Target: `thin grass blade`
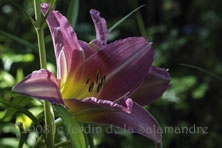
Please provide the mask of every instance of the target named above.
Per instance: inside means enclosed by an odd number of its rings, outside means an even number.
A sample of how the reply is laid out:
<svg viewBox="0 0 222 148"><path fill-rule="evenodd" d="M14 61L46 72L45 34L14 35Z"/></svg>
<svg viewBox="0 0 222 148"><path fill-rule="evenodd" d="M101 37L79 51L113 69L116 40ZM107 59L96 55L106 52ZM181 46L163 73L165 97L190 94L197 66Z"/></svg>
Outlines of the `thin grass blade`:
<svg viewBox="0 0 222 148"><path fill-rule="evenodd" d="M67 17L72 27L75 28L76 26L78 16L79 8L79 0L71 0L69 6L67 14Z"/></svg>
<svg viewBox="0 0 222 148"><path fill-rule="evenodd" d="M15 36L15 35L5 32L1 30L0 29L0 34L4 35L4 36L12 39L25 46L34 50L35 50L37 49L38 48L29 42L27 42L27 41Z"/></svg>
<svg viewBox="0 0 222 148"><path fill-rule="evenodd" d="M112 26L109 28L109 32L111 32L119 25L128 18L134 13L146 5L142 5L138 7L132 11L124 17L117 22Z"/></svg>
<svg viewBox="0 0 222 148"><path fill-rule="evenodd" d="M12 107L19 111L20 112L24 113L24 114L30 118L35 124L39 124L39 121L33 114L23 107L17 104L11 103L10 101L10 103L6 101L5 101L2 99L0 99L0 103L4 104L5 106Z"/></svg>
<svg viewBox="0 0 222 148"><path fill-rule="evenodd" d="M180 65L190 68L198 70L203 72L217 79L222 80L222 77L220 77L211 72L208 71L202 68L196 66L185 64L180 64Z"/></svg>

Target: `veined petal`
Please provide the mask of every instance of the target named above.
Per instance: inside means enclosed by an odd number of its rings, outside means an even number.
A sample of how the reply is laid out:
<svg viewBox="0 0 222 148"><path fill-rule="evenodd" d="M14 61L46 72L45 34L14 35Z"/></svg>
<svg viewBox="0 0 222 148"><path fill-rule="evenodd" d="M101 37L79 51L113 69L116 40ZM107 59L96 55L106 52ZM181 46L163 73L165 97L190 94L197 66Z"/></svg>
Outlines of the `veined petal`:
<svg viewBox="0 0 222 148"><path fill-rule="evenodd" d="M92 19L93 20L96 32L96 39L104 46L105 46L107 41L108 35L108 31L105 19L101 17L100 16L100 12L94 9L91 9L90 12Z"/></svg>
<svg viewBox="0 0 222 148"><path fill-rule="evenodd" d="M59 87L59 83L55 77L54 74L46 70L42 70L44 69L36 71L33 72L25 78L13 88L14 91L18 93L19 93L33 97L40 99L47 100L50 102L54 103L63 104L63 101L62 101L60 92Z"/></svg>
<svg viewBox="0 0 222 148"><path fill-rule="evenodd" d="M47 22L51 33L55 52L57 64L57 75L58 79L62 79L61 83L65 83L67 79L67 77L73 76L77 76L79 71L80 66L84 60L84 53L80 45L75 32L73 30L67 19L60 12L52 10L49 14L47 18ZM45 3L44 3L42 4L41 5L41 9L44 15L46 13L49 7L49 5Z"/></svg>
<svg viewBox="0 0 222 148"><path fill-rule="evenodd" d="M126 94L130 95L140 86L149 69L151 66L153 60L154 52L151 47L151 43L145 41L145 39L141 37L131 37L133 38L128 38L114 42L111 44L109 44L95 54L89 57L85 63L85 67L87 67L84 72L85 77L89 77L92 81L96 82L97 78L96 78L98 71L100 71L100 75L105 77L105 81L103 84L103 88L98 97L99 99L105 98L108 100L113 101L117 99Z"/></svg>
<svg viewBox="0 0 222 148"><path fill-rule="evenodd" d="M106 100L100 100L94 98L90 98L81 101L73 99L68 99L64 100L65 105L68 107L69 111L73 113L77 119L78 121L83 122L90 123L94 123L110 125L115 125L115 126L123 128L130 131L131 132L135 132L147 137L154 141L159 142L161 142L161 133L157 131L160 129L159 125L152 115L144 109L139 105L135 103L129 98L124 98L117 103L114 103L110 101Z"/></svg>
<svg viewBox="0 0 222 148"><path fill-rule="evenodd" d="M170 85L170 77L168 72L164 69L152 66L148 73L148 74L145 78L143 85L132 95L132 97L134 100L134 101L143 106L149 104L153 102L157 99L162 96L162 95Z"/></svg>

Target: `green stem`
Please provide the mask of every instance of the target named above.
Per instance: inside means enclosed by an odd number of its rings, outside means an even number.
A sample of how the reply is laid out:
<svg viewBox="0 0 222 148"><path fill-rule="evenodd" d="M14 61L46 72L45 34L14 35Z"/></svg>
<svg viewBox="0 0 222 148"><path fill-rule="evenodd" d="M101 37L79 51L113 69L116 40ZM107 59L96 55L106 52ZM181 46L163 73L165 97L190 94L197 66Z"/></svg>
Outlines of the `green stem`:
<svg viewBox="0 0 222 148"><path fill-rule="evenodd" d="M42 28L36 28L36 30L38 41L39 52L40 64L41 69L47 69L46 53L45 48L44 33L44 32Z"/></svg>
<svg viewBox="0 0 222 148"><path fill-rule="evenodd" d="M47 69L46 53L45 49L44 32L43 28L41 25L41 19L40 0L34 0L35 18L36 20L35 27L37 35L39 52L40 64L41 69ZM46 142L48 147L54 147L54 132L55 128L54 119L54 113L51 105L48 101L44 101L44 108L45 122Z"/></svg>
<svg viewBox="0 0 222 148"><path fill-rule="evenodd" d="M25 132L23 127L22 123L19 123L18 121L17 125L19 129L20 133L20 140L19 141L18 148L22 148L24 143L25 143L25 141L28 135L28 132Z"/></svg>

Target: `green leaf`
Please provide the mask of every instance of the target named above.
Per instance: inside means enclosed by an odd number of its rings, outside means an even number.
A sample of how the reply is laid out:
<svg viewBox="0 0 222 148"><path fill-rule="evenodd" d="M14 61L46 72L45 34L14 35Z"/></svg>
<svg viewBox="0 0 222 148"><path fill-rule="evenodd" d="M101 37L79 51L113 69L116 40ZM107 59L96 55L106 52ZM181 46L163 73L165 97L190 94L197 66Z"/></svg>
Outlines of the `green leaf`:
<svg viewBox="0 0 222 148"><path fill-rule="evenodd" d="M31 98L25 97L21 98L23 99L19 98L13 99L12 103L11 101L10 103L18 105L21 107L23 107L28 104L31 100ZM3 120L5 121L9 121L12 116L19 110L17 109L16 109L13 107L8 107L8 108L4 115Z"/></svg>
<svg viewBox="0 0 222 148"><path fill-rule="evenodd" d="M38 124L39 122L39 120L30 112L25 108L21 106L20 105L5 101L6 100L0 99L0 103L4 104L6 106L15 108L16 110L21 112L28 116L35 124Z"/></svg>
<svg viewBox="0 0 222 148"><path fill-rule="evenodd" d="M75 148L86 148L86 141L82 130L81 129L80 125L73 115L64 108L62 106L58 105L54 105L54 106L57 111L59 115L62 119L66 128L67 128L68 133L72 142L72 147Z"/></svg>
<svg viewBox="0 0 222 148"><path fill-rule="evenodd" d="M35 25L35 21L33 19L26 11L23 7L14 1L13 0L9 0L10 4L11 3L21 11L29 20L33 25L34 27Z"/></svg>
<svg viewBox="0 0 222 148"><path fill-rule="evenodd" d="M120 24L128 18L134 13L140 9L141 8L145 6L146 5L142 5L138 7L132 11L124 17L117 22L111 27L109 28L109 32L111 32Z"/></svg>
<svg viewBox="0 0 222 148"><path fill-rule="evenodd" d="M208 88L208 87L207 83L203 83L199 85L198 88L195 89L192 93L192 97L195 99L199 99L203 97L204 97L205 94Z"/></svg>
<svg viewBox="0 0 222 148"><path fill-rule="evenodd" d="M10 38L16 41L21 44L25 45L25 46L30 48L34 50L35 50L38 48L31 43L16 36L12 34L5 32L2 30L0 30L0 34L2 34L6 37Z"/></svg>
<svg viewBox="0 0 222 148"><path fill-rule="evenodd" d="M54 139L55 139L54 135L55 131L54 112L51 104L49 104L51 103L45 100L44 103L44 109L45 121L45 125L46 125L49 132L46 133L46 135L47 145L51 147L54 145Z"/></svg>
<svg viewBox="0 0 222 148"><path fill-rule="evenodd" d="M21 123L17 123L17 127L18 127L20 132L20 136L19 141L18 148L23 148L23 146L25 142L28 135L28 132L24 132L23 124L20 122Z"/></svg>
<svg viewBox="0 0 222 148"><path fill-rule="evenodd" d="M79 8L79 0L71 0L69 6L67 14L67 17L69 21L73 28L77 27L76 26L78 16Z"/></svg>
<svg viewBox="0 0 222 148"><path fill-rule="evenodd" d="M194 69L201 71L217 79L222 80L222 78L216 75L215 74L204 69L196 66L185 64L180 64L180 65Z"/></svg>
<svg viewBox="0 0 222 148"><path fill-rule="evenodd" d="M48 16L48 15L51 11L53 8L55 4L56 0L52 0L46 13L44 17L41 22L40 27L41 28L42 28L45 21ZM48 3L47 1L46 3Z"/></svg>
<svg viewBox="0 0 222 148"><path fill-rule="evenodd" d="M17 138L13 138L9 137L11 138L7 137L4 137L0 139L0 147L3 148L16 148L14 147L18 145L18 141ZM26 147L28 146L24 147L24 148L28 148Z"/></svg>
<svg viewBox="0 0 222 148"><path fill-rule="evenodd" d="M14 77L12 75L5 71L0 70L0 88L4 88L11 87L14 85L15 81Z"/></svg>
<svg viewBox="0 0 222 148"><path fill-rule="evenodd" d="M147 36L145 25L141 15L141 13L137 12L136 17L138 25L141 35L145 37L147 40L148 38L148 34Z"/></svg>

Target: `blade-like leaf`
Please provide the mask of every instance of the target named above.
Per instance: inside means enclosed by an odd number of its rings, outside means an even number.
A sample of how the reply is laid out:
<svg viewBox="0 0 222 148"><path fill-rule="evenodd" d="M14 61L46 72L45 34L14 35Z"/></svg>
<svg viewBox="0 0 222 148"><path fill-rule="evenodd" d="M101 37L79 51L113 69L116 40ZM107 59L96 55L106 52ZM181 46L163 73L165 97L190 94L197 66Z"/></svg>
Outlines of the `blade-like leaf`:
<svg viewBox="0 0 222 148"><path fill-rule="evenodd" d="M214 74L213 73L206 70L202 68L192 65L184 64L180 64L180 65L191 68L201 71L211 76L220 80L222 80L222 77L220 77Z"/></svg>
<svg viewBox="0 0 222 148"><path fill-rule="evenodd" d="M115 28L129 17L134 13L146 5L142 5L132 11L124 17L117 22L111 27L109 28L109 32L112 32Z"/></svg>
<svg viewBox="0 0 222 148"><path fill-rule="evenodd" d="M142 17L140 12L137 12L136 17L138 25L141 35L145 37L147 40L148 38L148 34L147 36L145 25Z"/></svg>
<svg viewBox="0 0 222 148"><path fill-rule="evenodd" d="M69 6L67 14L67 17L72 27L75 28L76 27L77 17L78 19L79 4L79 0L71 0Z"/></svg>
<svg viewBox="0 0 222 148"><path fill-rule="evenodd" d="M18 148L22 148L25 142L28 135L28 132L24 132L23 124L22 123L18 123L17 125L19 129L20 133L19 144L18 143Z"/></svg>
<svg viewBox="0 0 222 148"><path fill-rule="evenodd" d="M35 25L35 21L34 20L26 11L22 6L18 4L19 3L12 0L8 1L11 3L21 11L29 20L33 25L34 27Z"/></svg>
<svg viewBox="0 0 222 148"><path fill-rule="evenodd" d="M0 30L0 34L4 35L4 36L12 39L23 45L25 45L25 46L30 48L34 50L35 50L38 48L31 43L16 36L12 34L5 32L2 30Z"/></svg>
<svg viewBox="0 0 222 148"><path fill-rule="evenodd" d="M23 99L17 98L15 99L11 102L9 102L20 106L23 107L28 104L31 100L31 98L25 97L25 98L24 100L24 96ZM8 121L10 117L11 118L18 110L13 107L9 107L5 113L3 117L4 122L5 121Z"/></svg>
<svg viewBox="0 0 222 148"><path fill-rule="evenodd" d="M2 99L0 99L0 103L1 103L7 106L12 107L21 112L28 116L36 125L37 123L38 125L39 121L33 114L23 107L17 104L11 103L10 101L10 103L6 101L5 101Z"/></svg>
<svg viewBox="0 0 222 148"><path fill-rule="evenodd" d="M72 147L75 148L86 148L85 138L80 126L80 125L72 114L67 111L66 109L61 106L57 105L54 105L55 109L57 110L65 125L68 131L68 133L72 142ZM72 130L73 129L75 130Z"/></svg>

